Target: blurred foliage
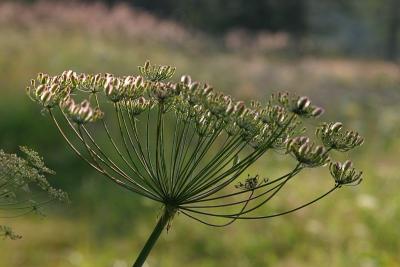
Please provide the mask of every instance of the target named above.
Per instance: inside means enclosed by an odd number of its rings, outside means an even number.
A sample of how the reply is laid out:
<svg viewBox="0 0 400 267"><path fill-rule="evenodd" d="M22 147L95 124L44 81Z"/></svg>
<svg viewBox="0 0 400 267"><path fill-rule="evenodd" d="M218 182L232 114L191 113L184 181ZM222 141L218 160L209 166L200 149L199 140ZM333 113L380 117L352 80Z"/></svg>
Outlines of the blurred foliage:
<svg viewBox="0 0 400 267"><path fill-rule="evenodd" d="M148 59L161 64L174 62L180 75L184 73L198 73L196 79L208 81L215 87L239 98L262 98L282 89L308 96L328 111L322 119L341 121L366 137L366 145L356 154L351 156L360 168L365 170L365 180L357 190L341 191L310 209L282 218L256 222L241 222L221 230L196 225L180 216L176 217L169 232L161 238L149 260L150 266L314 266L398 266L400 246L400 230L396 226L400 218L400 197L398 193L400 182L398 160L400 148L399 90L400 80L398 65L365 59L303 57L293 58L248 49L228 50L215 46L211 37L194 36L179 27L164 27L171 22L156 19L147 14L144 20L142 13L120 6L110 10L97 6L82 8L49 6L43 4L26 9L0 8L0 96L0 147L7 151L16 151L19 143L31 147L44 156L49 167L58 171L55 186L68 192L73 203L68 206L51 207L48 218L23 217L15 221L14 226L25 238L16 242L0 242L0 266L89 266L127 266L133 259L156 222L157 214L154 204L118 188L96 174L73 155L49 121L25 94L26 81L41 71L55 74L67 69L86 72L112 72L123 75L136 72L136 66ZM315 179L324 179L328 170L303 175L279 200L266 207L266 211L284 209L301 200L312 198L311 193L315 191ZM276 157L254 167L250 172L278 174L284 171L274 168L274 163L282 159ZM351 24L344 20L342 28L350 29ZM365 48L362 43L355 45L361 50ZM132 29L146 29L143 33ZM327 187L331 180L325 178Z"/></svg>
<svg viewBox="0 0 400 267"><path fill-rule="evenodd" d="M48 175L55 175L54 171L46 167L42 159L37 152L25 147L20 147L20 151L24 154L21 158L15 154L9 154L0 149L0 219L3 220L16 218L31 213L41 214L41 206L48 204L53 200L67 201L68 197L66 193L51 186L46 177ZM14 240L22 237L14 233L9 226L0 225L0 237L8 238ZM37 188L51 199L48 200L38 197L36 193Z"/></svg>
<svg viewBox="0 0 400 267"><path fill-rule="evenodd" d="M260 31L286 33L294 40L293 44L298 54L311 53L317 52L327 54L343 54L361 57L379 57L391 60L397 60L399 55L400 15L400 2L396 0L338 0L330 1L308 0L292 0L288 1L268 0L249 1L243 0L166 0L158 1L136 0L82 0L77 2L87 3L92 2L102 2L112 7L124 3L140 9L146 10L164 18L172 19L190 28L210 33L217 37L230 32L242 29L251 33ZM24 0L23 2L33 3L37 0Z"/></svg>

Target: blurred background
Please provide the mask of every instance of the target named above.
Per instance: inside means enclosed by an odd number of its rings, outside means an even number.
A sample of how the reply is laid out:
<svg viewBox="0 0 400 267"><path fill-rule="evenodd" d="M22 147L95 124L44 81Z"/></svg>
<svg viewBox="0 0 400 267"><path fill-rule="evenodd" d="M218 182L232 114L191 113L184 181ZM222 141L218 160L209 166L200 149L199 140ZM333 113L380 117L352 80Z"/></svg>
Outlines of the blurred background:
<svg viewBox="0 0 400 267"><path fill-rule="evenodd" d="M115 186L83 163L71 152L49 120L25 94L24 88L38 72L57 74L68 68L80 72L110 72L121 75L137 74L137 67L147 59L157 64L170 64L177 67L176 78L187 73L197 80L208 82L221 91L243 99L262 99L277 91L283 90L309 96L317 104L327 108L322 120L341 121L366 137L366 143L350 155L356 166L365 171L365 180L359 187L343 189L311 207L290 215L262 221L239 222L224 229L209 228L181 216L176 217L170 231L162 236L149 258L149 267L162 266L275 266L282 267L325 266L358 266L363 267L400 266L400 165L400 115L400 74L398 65L400 57L400 0L341 0L329 1L307 0L270 0L248 1L244 0L84 1L30 1L0 1L0 147L9 152L16 152L19 145L27 145L41 153L50 167L58 172L51 181L68 192L72 201L69 205L54 205L48 208L46 217L28 216L5 222L25 237L19 241L0 240L0 266L48 267L97 266L126 267L133 261L153 228L160 210L158 205ZM300 178L302 182L291 188L265 211L281 210L308 199L333 183L326 169L305 172ZM280 160L273 158L256 166L256 171L263 175L279 170Z"/></svg>

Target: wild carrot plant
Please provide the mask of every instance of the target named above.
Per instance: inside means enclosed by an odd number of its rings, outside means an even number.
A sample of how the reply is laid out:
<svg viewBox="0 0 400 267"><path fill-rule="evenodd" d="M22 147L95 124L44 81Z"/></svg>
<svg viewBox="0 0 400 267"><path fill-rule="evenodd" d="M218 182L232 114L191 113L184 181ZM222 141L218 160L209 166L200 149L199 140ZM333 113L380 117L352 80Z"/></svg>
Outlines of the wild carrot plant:
<svg viewBox="0 0 400 267"><path fill-rule="evenodd" d="M66 71L56 76L40 73L27 89L29 96L44 108L65 140L78 156L100 173L124 188L160 203L163 207L163 212L155 228L133 266L142 266L153 246L164 229L168 228L173 217L178 212L198 222L215 227L227 226L238 220L264 219L291 213L314 203L342 186L357 185L361 180L362 173L353 168L351 161L335 162L330 158L333 151L346 152L362 144L364 139L356 132L345 130L341 123L323 123L315 129L318 141L305 136L306 131L303 120L319 117L323 112L322 108L312 105L307 97L298 97L283 93L274 94L264 103L253 101L248 105L216 91L208 84L194 81L188 76L182 76L179 82L170 81L175 71L174 67L152 65L148 62L138 68L141 75L120 77L110 74L78 74L72 71ZM333 179L332 188L314 199L285 211L269 214L260 214L261 207L267 204L299 173L309 168L321 167L328 165ZM278 152L296 160L292 170L278 177L266 179L255 175L242 179L244 172L267 152Z"/></svg>

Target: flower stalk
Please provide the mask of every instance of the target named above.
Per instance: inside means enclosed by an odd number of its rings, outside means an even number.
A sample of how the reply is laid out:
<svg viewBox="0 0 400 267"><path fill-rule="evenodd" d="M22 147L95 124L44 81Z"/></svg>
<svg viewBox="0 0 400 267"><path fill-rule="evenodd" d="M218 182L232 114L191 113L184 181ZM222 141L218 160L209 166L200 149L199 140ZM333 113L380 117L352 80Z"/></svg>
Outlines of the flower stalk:
<svg viewBox="0 0 400 267"><path fill-rule="evenodd" d="M139 267L143 266L144 263L148 256L161 234L164 229L168 228L168 225L174 216L176 212L176 209L172 207L165 206L163 210L163 214L160 217L153 231L149 237L140 253L132 267Z"/></svg>

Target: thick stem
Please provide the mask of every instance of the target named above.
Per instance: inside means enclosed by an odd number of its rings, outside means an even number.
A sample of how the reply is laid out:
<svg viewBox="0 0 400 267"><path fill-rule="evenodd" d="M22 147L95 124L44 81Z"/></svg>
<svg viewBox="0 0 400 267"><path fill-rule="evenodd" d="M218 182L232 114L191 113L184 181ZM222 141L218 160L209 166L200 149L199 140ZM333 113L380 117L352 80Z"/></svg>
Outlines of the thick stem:
<svg viewBox="0 0 400 267"><path fill-rule="evenodd" d="M165 208L164 206L164 211L158 222L143 248L138 257L133 265L133 267L142 267L145 261L152 249L162 232L174 215L177 209L166 206Z"/></svg>

